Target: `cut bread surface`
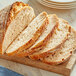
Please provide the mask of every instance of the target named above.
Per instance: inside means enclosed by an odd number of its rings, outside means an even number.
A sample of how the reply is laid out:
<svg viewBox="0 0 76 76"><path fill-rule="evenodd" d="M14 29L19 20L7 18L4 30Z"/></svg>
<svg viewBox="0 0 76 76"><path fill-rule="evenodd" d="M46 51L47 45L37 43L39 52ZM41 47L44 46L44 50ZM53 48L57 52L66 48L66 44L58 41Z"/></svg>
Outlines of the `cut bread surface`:
<svg viewBox="0 0 76 76"><path fill-rule="evenodd" d="M8 6L6 7L0 11L0 31L6 28L5 25L5 24L7 20L8 14L11 6Z"/></svg>
<svg viewBox="0 0 76 76"><path fill-rule="evenodd" d="M0 27L3 26L6 32L6 23L8 18L9 12L11 8L11 5L10 5L6 7L0 11Z"/></svg>
<svg viewBox="0 0 76 76"><path fill-rule="evenodd" d="M39 52L36 52L30 55L29 57L32 59L39 59L44 57L48 55L49 52L53 52L53 48L54 49L58 47L62 45L61 44L65 42L68 36L69 32L69 28L70 28L67 23L67 22L62 19L59 19L59 25L57 29L56 27L56 29L53 33L53 35L48 42L48 43L43 49L39 50L37 51Z"/></svg>
<svg viewBox="0 0 76 76"><path fill-rule="evenodd" d="M48 41L52 35L54 30L55 30L56 27L57 29L59 22L58 21L58 17L54 14L50 14L52 15L48 15L49 23L42 34L35 43L36 44L32 44L34 45L30 47L30 48L19 53L17 53L17 56L21 56L20 57L29 55L31 53L35 52L35 48L37 52L37 48L38 50L44 47L48 42Z"/></svg>
<svg viewBox="0 0 76 76"><path fill-rule="evenodd" d="M6 27L8 27L12 20L15 19L16 15L27 6L29 5L27 4L22 3L24 2L16 2L12 4L10 9L7 21Z"/></svg>
<svg viewBox="0 0 76 76"><path fill-rule="evenodd" d="M35 17L34 11L33 8L29 6L25 6L22 8L22 6L21 3L19 3L20 5L18 5L18 2L13 4L11 7L12 7L9 13L10 15L9 18L7 19L6 27L8 27L5 34L5 36L3 41L3 44L2 44L2 53L5 53L6 50L10 44L15 40L16 37L28 26L29 23L33 20L34 17ZM15 12L13 12L14 11L14 9L17 9L17 10L15 10ZM20 10L18 9L18 6L19 6ZM25 3L24 5L26 5ZM9 20L9 23L8 20ZM21 10L21 9L23 9ZM9 20L9 19L11 19ZM21 7L21 8L20 7ZM12 16L11 16L12 15ZM10 21L11 20L11 21Z"/></svg>
<svg viewBox="0 0 76 76"><path fill-rule="evenodd" d="M7 19L9 12L9 11L11 7L12 6L8 6L6 7L0 11L0 55L2 52L2 44L4 37L4 36L6 29L6 25Z"/></svg>
<svg viewBox="0 0 76 76"><path fill-rule="evenodd" d="M22 33L16 38L14 42L10 45L6 51L7 54L12 55L16 53L14 52L18 52L24 50L28 48L35 43L35 42L39 37L45 29L46 25L47 27L48 21L48 17L46 12L43 12L41 13L35 18L34 19Z"/></svg>
<svg viewBox="0 0 76 76"><path fill-rule="evenodd" d="M71 29L71 31L70 35L69 35L67 40L66 41L62 46L57 49L56 50L54 53L50 54L45 58L41 59L42 61L49 64L56 65L61 63L67 60L67 58L68 60L71 55L72 55L72 51L73 53L76 48L76 31L73 30L75 29Z"/></svg>
<svg viewBox="0 0 76 76"><path fill-rule="evenodd" d="M43 48L41 47L43 46L47 43L49 39L52 35L55 28L57 28L59 24L58 23L58 19L56 15L55 14L53 15L49 15L49 23L44 32L43 33L36 42L30 49L30 50L34 50L39 48Z"/></svg>

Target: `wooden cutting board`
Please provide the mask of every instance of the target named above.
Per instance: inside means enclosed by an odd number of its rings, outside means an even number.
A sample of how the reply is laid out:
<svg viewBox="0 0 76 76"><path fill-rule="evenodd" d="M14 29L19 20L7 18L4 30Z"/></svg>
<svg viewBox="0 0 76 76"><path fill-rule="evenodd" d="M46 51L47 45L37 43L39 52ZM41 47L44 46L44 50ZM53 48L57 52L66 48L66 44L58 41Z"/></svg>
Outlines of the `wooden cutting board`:
<svg viewBox="0 0 76 76"><path fill-rule="evenodd" d="M46 64L38 60L39 61L32 60L27 57L21 58L14 57L10 57L6 55L0 55L0 58L12 61L23 64L27 65L38 68L49 71L53 72L67 76L70 76L70 74L74 66L76 58L76 54L73 54L70 59L66 62L62 64L58 65L57 66L53 65Z"/></svg>

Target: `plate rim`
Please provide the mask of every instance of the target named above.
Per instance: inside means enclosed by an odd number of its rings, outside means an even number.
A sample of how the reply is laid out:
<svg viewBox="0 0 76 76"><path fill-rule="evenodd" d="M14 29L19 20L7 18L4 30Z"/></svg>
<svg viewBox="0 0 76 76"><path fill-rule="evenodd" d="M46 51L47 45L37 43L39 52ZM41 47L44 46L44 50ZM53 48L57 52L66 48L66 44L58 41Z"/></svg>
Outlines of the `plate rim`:
<svg viewBox="0 0 76 76"><path fill-rule="evenodd" d="M57 2L62 3L67 3L76 2L75 0L73 1L62 2L54 0L51 0L51 1L56 2L59 3ZM48 0L49 2L50 0ZM63 0L61 0L61 1L62 1Z"/></svg>
<svg viewBox="0 0 76 76"><path fill-rule="evenodd" d="M47 7L58 9L72 9L76 7L61 7L52 5L48 6L48 5L40 1L43 1L41 0L37 0L38 2Z"/></svg>

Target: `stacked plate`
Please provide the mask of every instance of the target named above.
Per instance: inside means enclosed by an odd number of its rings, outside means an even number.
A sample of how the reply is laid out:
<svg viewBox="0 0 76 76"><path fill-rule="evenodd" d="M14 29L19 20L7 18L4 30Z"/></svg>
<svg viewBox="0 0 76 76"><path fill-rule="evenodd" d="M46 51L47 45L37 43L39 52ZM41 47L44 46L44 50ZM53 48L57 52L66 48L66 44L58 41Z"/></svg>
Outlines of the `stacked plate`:
<svg viewBox="0 0 76 76"><path fill-rule="evenodd" d="M76 0L37 0L38 2L48 7L59 9L69 9L76 8Z"/></svg>

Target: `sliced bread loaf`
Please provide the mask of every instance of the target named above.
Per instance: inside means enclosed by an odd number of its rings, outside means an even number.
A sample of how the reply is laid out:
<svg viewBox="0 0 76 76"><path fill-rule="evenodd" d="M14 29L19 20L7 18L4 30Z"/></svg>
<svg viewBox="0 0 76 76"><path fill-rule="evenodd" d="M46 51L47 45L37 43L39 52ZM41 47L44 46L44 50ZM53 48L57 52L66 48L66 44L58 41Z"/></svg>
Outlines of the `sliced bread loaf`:
<svg viewBox="0 0 76 76"><path fill-rule="evenodd" d="M56 65L66 61L68 59L69 59L72 54L72 51L73 53L76 48L76 31L73 31L75 30L71 28L71 32L70 35L69 35L67 40L66 41L60 48L56 49L56 51L54 53L50 54L45 58L41 59L42 61L49 64Z"/></svg>
<svg viewBox="0 0 76 76"><path fill-rule="evenodd" d="M64 42L65 42L68 36L69 32L69 28L70 28L67 24L67 22L62 19L59 19L59 25L57 29L53 32L53 35L50 39L47 45L42 49L41 49L34 53L29 56L31 59L39 59L44 57L48 55L48 52L53 52L53 50L57 48Z"/></svg>
<svg viewBox="0 0 76 76"><path fill-rule="evenodd" d="M17 56L21 56L20 57L26 56L35 52L36 49L36 52L38 48L38 50L44 47L48 42L48 41L52 35L55 29L56 28L57 28L59 24L58 23L58 18L54 13L53 15L49 15L48 17L49 21L49 23L44 31L37 41L36 41L34 45L28 49L21 52L19 52L15 55Z"/></svg>
<svg viewBox="0 0 76 76"><path fill-rule="evenodd" d="M2 52L2 44L4 37L5 32L6 28L5 30L6 26L5 23L6 25L6 23L9 12L9 11L11 7L12 6L8 6L6 7L0 11L0 55Z"/></svg>
<svg viewBox="0 0 76 76"><path fill-rule="evenodd" d="M5 35L2 45L2 52L3 54L8 47L19 34L24 30L33 19L35 16L33 8L29 6L26 6L26 4L24 4L21 2L18 2L14 3L11 7L10 12L9 10L9 14L6 24L6 29L7 29ZM7 27L8 27L9 28L7 28Z"/></svg>
<svg viewBox="0 0 76 76"><path fill-rule="evenodd" d="M43 12L41 13L35 18L34 19L22 33L16 38L14 42L10 45L6 51L7 54L12 55L16 53L24 50L28 48L34 44L35 42L40 36L45 29L49 22L48 20L48 16L46 12Z"/></svg>

